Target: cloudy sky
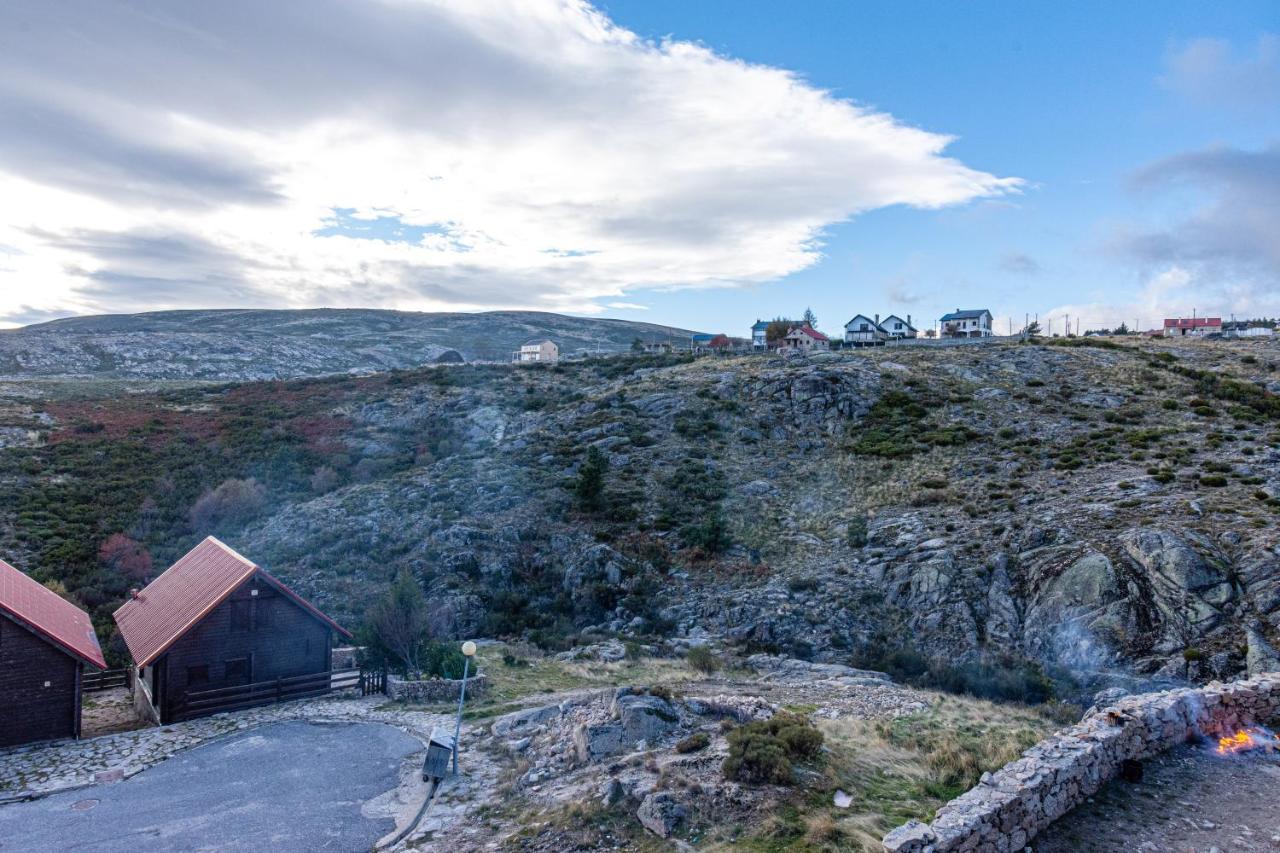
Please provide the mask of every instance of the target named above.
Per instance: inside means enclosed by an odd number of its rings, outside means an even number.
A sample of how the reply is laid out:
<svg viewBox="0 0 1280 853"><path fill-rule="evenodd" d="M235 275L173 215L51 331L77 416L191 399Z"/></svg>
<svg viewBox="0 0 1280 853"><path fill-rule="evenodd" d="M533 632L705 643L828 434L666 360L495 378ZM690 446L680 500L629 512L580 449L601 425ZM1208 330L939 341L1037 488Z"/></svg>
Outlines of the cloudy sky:
<svg viewBox="0 0 1280 853"><path fill-rule="evenodd" d="M856 313L912 313L925 324L952 307L989 307L1002 319L1082 317L1086 325L1150 324L1175 313L1280 314L1280 8L1271 2L982 3L705 0L300 0L237 2L9 0L0 7L0 324L14 325L74 314L204 307L368 306L417 310L536 309L632 318L742 334L753 319L813 309L831 330Z"/></svg>

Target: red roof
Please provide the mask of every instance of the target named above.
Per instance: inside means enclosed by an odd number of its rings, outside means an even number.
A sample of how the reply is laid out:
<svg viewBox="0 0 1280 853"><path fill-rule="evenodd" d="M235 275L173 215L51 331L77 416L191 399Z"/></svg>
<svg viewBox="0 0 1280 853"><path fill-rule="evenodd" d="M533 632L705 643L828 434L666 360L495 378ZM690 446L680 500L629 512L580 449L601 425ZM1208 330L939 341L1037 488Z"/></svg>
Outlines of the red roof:
<svg viewBox="0 0 1280 853"><path fill-rule="evenodd" d="M152 663L193 626L224 601L239 587L255 575L269 583L315 617L349 638L351 634L264 570L211 535L181 558L133 598L120 607L114 614L120 633L137 666L142 667Z"/></svg>
<svg viewBox="0 0 1280 853"><path fill-rule="evenodd" d="M1221 326L1222 322L1221 318L1182 318L1178 319L1164 319L1164 328L1170 328L1187 329L1212 326Z"/></svg>
<svg viewBox="0 0 1280 853"><path fill-rule="evenodd" d="M816 340L825 341L829 341L829 338L824 334L815 330L808 326L798 326L794 331L802 332L807 335Z"/></svg>
<svg viewBox="0 0 1280 853"><path fill-rule="evenodd" d="M100 669L107 669L90 617L82 610L4 561L0 559L0 610L7 613L72 656Z"/></svg>

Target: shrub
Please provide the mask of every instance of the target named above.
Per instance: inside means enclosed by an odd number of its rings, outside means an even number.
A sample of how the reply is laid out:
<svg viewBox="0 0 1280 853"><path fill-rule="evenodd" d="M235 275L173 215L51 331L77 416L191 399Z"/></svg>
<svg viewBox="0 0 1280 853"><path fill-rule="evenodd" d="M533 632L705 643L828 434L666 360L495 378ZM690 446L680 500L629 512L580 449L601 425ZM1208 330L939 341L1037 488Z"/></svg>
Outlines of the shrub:
<svg viewBox="0 0 1280 853"><path fill-rule="evenodd" d="M794 782L793 762L813 759L820 753L824 736L804 717L784 711L767 720L751 722L730 731L728 735L729 753L722 766L724 778L751 784L771 784L788 785Z"/></svg>
<svg viewBox="0 0 1280 853"><path fill-rule="evenodd" d="M1028 379L1025 383L1027 387L1041 387L1045 386L1045 381L1035 378L1031 378L1033 379Z"/></svg>
<svg viewBox="0 0 1280 853"><path fill-rule="evenodd" d="M1186 662L1193 662L1202 660L1206 657L1203 651L1195 647L1189 647L1183 650L1183 657Z"/></svg>
<svg viewBox="0 0 1280 853"><path fill-rule="evenodd" d="M690 547L700 548L710 554L720 554L733 545L725 519L717 506L710 511L702 521L683 528L681 532L684 543Z"/></svg>
<svg viewBox="0 0 1280 853"><path fill-rule="evenodd" d="M721 659L705 646L692 646L686 656L686 661L693 669L706 674L714 673L721 668Z"/></svg>
<svg viewBox="0 0 1280 853"><path fill-rule="evenodd" d="M603 507L605 478L608 468L608 460L598 448L593 447L588 450L586 457L579 470L574 486L574 494L577 502L581 509L587 512L597 512Z"/></svg>
<svg viewBox="0 0 1280 853"><path fill-rule="evenodd" d="M203 494L191 507L189 518L193 531L200 533L232 527L246 523L259 513L266 502L266 489L254 479L226 479L214 489Z"/></svg>
<svg viewBox="0 0 1280 853"><path fill-rule="evenodd" d="M696 732L676 743L675 750L678 753L685 754L699 751L709 746L710 742L710 738L708 734L704 732Z"/></svg>
<svg viewBox="0 0 1280 853"><path fill-rule="evenodd" d="M849 545L854 548L860 548L866 546L868 539L868 526L866 516L857 516L849 521L847 529L847 540Z"/></svg>
<svg viewBox="0 0 1280 853"><path fill-rule="evenodd" d="M1219 474L1206 475L1201 476L1199 482L1205 486L1217 488L1226 486L1228 482L1226 477Z"/></svg>

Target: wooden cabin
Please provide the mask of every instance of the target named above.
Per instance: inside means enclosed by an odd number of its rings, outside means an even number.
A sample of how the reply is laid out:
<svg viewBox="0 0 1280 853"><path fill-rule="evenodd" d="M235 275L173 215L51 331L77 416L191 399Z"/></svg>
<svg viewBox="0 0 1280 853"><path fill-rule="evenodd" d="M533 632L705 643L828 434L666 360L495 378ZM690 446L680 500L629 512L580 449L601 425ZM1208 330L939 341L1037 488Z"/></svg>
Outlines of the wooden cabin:
<svg viewBox="0 0 1280 853"><path fill-rule="evenodd" d="M86 665L100 670L107 668L91 621L87 613L0 559L0 747L65 738L79 738L81 729L82 673Z"/></svg>
<svg viewBox="0 0 1280 853"><path fill-rule="evenodd" d="M163 724L223 711L327 692L334 634L350 639L351 634L270 574L214 537L208 537L117 610L114 617L136 668L134 704L141 715Z"/></svg>

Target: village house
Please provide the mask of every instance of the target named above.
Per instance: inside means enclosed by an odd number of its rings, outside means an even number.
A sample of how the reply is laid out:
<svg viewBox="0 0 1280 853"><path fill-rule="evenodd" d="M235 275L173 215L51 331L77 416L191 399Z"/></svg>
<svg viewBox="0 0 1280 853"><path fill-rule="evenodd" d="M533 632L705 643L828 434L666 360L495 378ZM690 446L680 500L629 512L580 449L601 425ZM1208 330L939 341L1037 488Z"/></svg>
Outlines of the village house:
<svg viewBox="0 0 1280 853"><path fill-rule="evenodd" d="M814 350L828 350L831 342L827 336L807 325L797 325L783 338L783 348L795 351L807 352Z"/></svg>
<svg viewBox="0 0 1280 853"><path fill-rule="evenodd" d="M1222 334L1223 326L1222 318L1212 317L1195 317L1191 318L1164 319L1163 324L1163 333L1164 337L1187 336L1201 336L1214 333Z"/></svg>
<svg viewBox="0 0 1280 853"><path fill-rule="evenodd" d="M82 675L85 665L100 670L107 668L89 615L3 560L0 560L0 747L64 738L79 738L81 730Z"/></svg>
<svg viewBox="0 0 1280 853"><path fill-rule="evenodd" d="M512 361L517 363L536 362L557 362L559 358L559 348L552 340L543 340L541 341L532 341L522 345L520 349L513 354Z"/></svg>
<svg viewBox="0 0 1280 853"><path fill-rule="evenodd" d="M114 614L122 638L135 663L134 704L140 715L162 724L236 708L328 692L333 635L351 638L351 634L264 570L214 537L208 537L142 590L136 591ZM204 691L218 691L213 697L200 696Z"/></svg>
<svg viewBox="0 0 1280 853"><path fill-rule="evenodd" d="M888 336L879 323L879 314L875 315L875 319L859 314L845 324L844 342L848 345L857 347L882 345Z"/></svg>
<svg viewBox="0 0 1280 853"><path fill-rule="evenodd" d="M993 335L993 317L988 309L977 309L963 310L957 309L953 312L945 315L940 318L941 327L940 332L940 338L973 338L988 337Z"/></svg>
<svg viewBox="0 0 1280 853"><path fill-rule="evenodd" d="M691 350L698 353L707 352L727 352L733 349L733 339L723 333L710 334L704 333L697 333L691 337Z"/></svg>
<svg viewBox="0 0 1280 853"><path fill-rule="evenodd" d="M766 321L758 319L751 328L751 345L754 350L761 351L768 348L767 331L770 321Z"/></svg>
<svg viewBox="0 0 1280 853"><path fill-rule="evenodd" d="M890 315L883 320L880 325L890 339L913 339L917 337L917 329L912 325L910 313L905 320L895 315Z"/></svg>

